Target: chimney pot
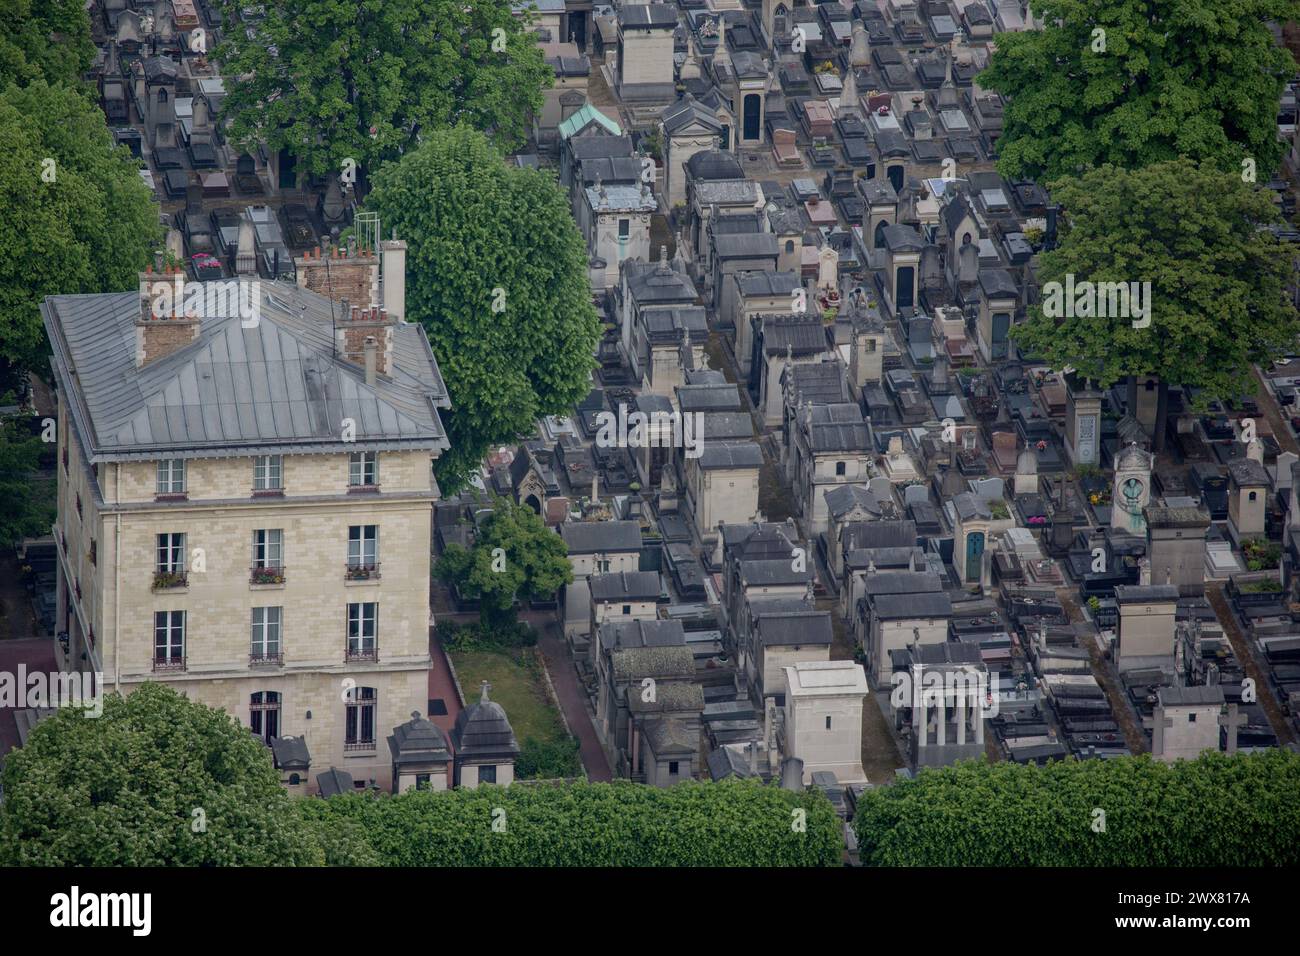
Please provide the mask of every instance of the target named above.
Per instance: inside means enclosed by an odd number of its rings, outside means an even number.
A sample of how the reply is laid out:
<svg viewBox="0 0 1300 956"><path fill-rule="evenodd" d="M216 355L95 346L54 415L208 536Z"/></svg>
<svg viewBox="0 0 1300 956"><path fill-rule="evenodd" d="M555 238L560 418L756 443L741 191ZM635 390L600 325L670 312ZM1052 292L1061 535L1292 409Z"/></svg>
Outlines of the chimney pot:
<svg viewBox="0 0 1300 956"><path fill-rule="evenodd" d="M360 309L356 306L352 306L349 314L350 316L350 321L356 323L359 319L359 315Z"/></svg>

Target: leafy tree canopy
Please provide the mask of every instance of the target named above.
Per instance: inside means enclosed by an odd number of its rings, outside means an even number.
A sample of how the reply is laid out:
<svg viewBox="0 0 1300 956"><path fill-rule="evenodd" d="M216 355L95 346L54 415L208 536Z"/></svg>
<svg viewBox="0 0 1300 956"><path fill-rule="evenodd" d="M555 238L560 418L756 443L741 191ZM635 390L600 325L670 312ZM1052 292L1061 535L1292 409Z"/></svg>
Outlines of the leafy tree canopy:
<svg viewBox="0 0 1300 956"><path fill-rule="evenodd" d="M550 595L574 579L564 540L548 527L530 507L499 498L494 501L494 511L481 522L473 547L469 550L457 544L449 545L434 570L440 579L457 585L464 594L480 597L483 618L490 623L512 617L514 599Z"/></svg>
<svg viewBox="0 0 1300 956"><path fill-rule="evenodd" d="M233 119L232 139L238 143L265 142L275 151L286 147L312 175L341 171L345 159L353 159L365 172L413 145L432 129L464 123L486 132L506 151L524 144L529 114L541 109L543 92L554 79L526 19L514 16L507 0L484 0L470 4L449 0L283 0L268 5L251 38L241 29L228 29L214 53L231 85L222 112ZM245 0L218 0L228 23L233 23Z"/></svg>
<svg viewBox="0 0 1300 956"><path fill-rule="evenodd" d="M843 855L842 825L829 802L819 791L791 792L755 781L730 780L717 783L687 782L663 789L624 781L600 784L481 786L474 790L412 791L394 797L347 794L326 800L300 801L297 808L313 819L356 821L384 865L426 867L485 866L838 866Z"/></svg>
<svg viewBox="0 0 1300 956"><path fill-rule="evenodd" d="M56 516L54 479L39 480L35 477L43 451L51 447L43 442L39 435L32 435L23 420L0 421L0 500L5 504L0 510L0 547L6 547L11 543L26 537L39 537L50 533Z"/></svg>
<svg viewBox="0 0 1300 956"><path fill-rule="evenodd" d="M294 865L325 862L321 849L292 812L267 748L229 715L189 700L161 684L148 683L126 697L106 695L102 715L65 707L36 726L24 747L8 754L2 776L5 799L0 808L0 864L41 866ZM346 830L332 833L330 845L337 859L349 836Z"/></svg>
<svg viewBox="0 0 1300 956"><path fill-rule="evenodd" d="M9 235L0 253L0 363L31 369L42 364L46 345L38 306L46 295L122 291L131 288L161 237L157 208L139 177L137 164L124 147L115 147L101 111L75 90L35 80L26 87L9 86L0 93L0 205L5 211Z"/></svg>
<svg viewBox="0 0 1300 956"><path fill-rule="evenodd" d="M391 229L408 243L406 299L408 318L424 324L450 393L452 409L445 414L451 450L436 462L437 477L447 495L458 490L492 444L515 441L520 434L531 433L539 416L564 413L588 393L600 327L591 299L585 247L561 189L546 172L509 167L481 133L460 127L428 134L423 144L398 162L386 165L377 175L365 209L379 213L385 234Z"/></svg>
<svg viewBox="0 0 1300 956"><path fill-rule="evenodd" d="M915 779L869 790L860 797L855 825L863 864L886 866L1275 866L1300 864L1300 813L1293 798L1300 784L1300 754L1275 749L1255 754L1206 754L1194 761L1156 762L1148 755L1101 760L1051 762L1045 767L1007 763L965 762L947 768L922 770Z"/></svg>
<svg viewBox="0 0 1300 956"><path fill-rule="evenodd" d="M87 6L82 0L0 0L0 88L12 82L22 85L41 78L52 84L78 85L94 61L95 49L92 41Z"/></svg>
<svg viewBox="0 0 1300 956"><path fill-rule="evenodd" d="M1000 139L998 169L1007 178L1052 179L1109 163L1129 169L1183 156L1212 162L1222 170L1243 173L1242 160L1253 159L1260 181L1270 178L1280 162L1283 146L1276 135L1276 115L1282 87L1297 68L1292 55L1276 43L1266 22L1300 18L1300 1L1285 0L1034 0L1032 7L1043 28L997 35L996 51L978 82L1008 97Z"/></svg>
<svg viewBox="0 0 1300 956"><path fill-rule="evenodd" d="M1267 192L1204 164L1179 159L1132 172L1107 166L1050 186L1066 211L1059 247L1041 256L1039 275L1043 298L1012 336L1058 369L1068 366L1106 387L1130 375L1156 375L1163 381L1205 390L1198 399L1235 398L1249 390L1250 366L1295 348L1300 319L1286 292L1294 258L1266 226L1277 218ZM1098 293L1092 310L1067 303L1070 275L1076 289L1081 282L1150 283L1148 327L1134 327L1145 320L1114 314L1122 301ZM1053 281L1063 285L1061 297L1051 306ZM1105 299L1108 316L1096 315Z"/></svg>

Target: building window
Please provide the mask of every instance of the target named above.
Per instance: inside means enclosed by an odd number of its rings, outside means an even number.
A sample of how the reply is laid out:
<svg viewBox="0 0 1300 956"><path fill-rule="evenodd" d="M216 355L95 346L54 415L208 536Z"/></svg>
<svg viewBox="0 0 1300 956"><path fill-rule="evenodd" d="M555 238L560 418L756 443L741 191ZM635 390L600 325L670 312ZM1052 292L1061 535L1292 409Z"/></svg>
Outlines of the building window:
<svg viewBox="0 0 1300 956"><path fill-rule="evenodd" d="M792 254L795 250L795 245L793 240L787 240L785 244L785 252L788 254Z"/></svg>
<svg viewBox="0 0 1300 956"><path fill-rule="evenodd" d="M618 221L618 237L620 241L626 241L630 236L630 219L621 217Z"/></svg>
<svg viewBox="0 0 1300 956"><path fill-rule="evenodd" d="M1257 501L1257 493L1253 491L1249 492L1249 496L1248 500L1251 502ZM78 498L78 512L80 515L80 502Z"/></svg>
<svg viewBox="0 0 1300 956"><path fill-rule="evenodd" d="M254 661L279 661L281 657L281 639L282 607L253 607L251 613L251 632L250 659Z"/></svg>
<svg viewBox="0 0 1300 956"><path fill-rule="evenodd" d="M83 517L83 508L81 496L77 492L75 506L79 519ZM1252 501L1254 496L1252 492Z"/></svg>
<svg viewBox="0 0 1300 956"><path fill-rule="evenodd" d="M1190 713L1188 716L1188 723L1196 722L1197 715L1194 713Z"/></svg>
<svg viewBox="0 0 1300 956"><path fill-rule="evenodd" d="M89 559L92 565L97 565L97 544L96 540L92 538L90 542Z"/></svg>
<svg viewBox="0 0 1300 956"><path fill-rule="evenodd" d="M497 769L496 765L483 765L478 768L478 782L485 784L493 784L497 783Z"/></svg>
<svg viewBox="0 0 1300 956"><path fill-rule="evenodd" d="M186 488L185 461L181 459L170 459L157 462L157 495L172 495L185 494Z"/></svg>
<svg viewBox="0 0 1300 956"><path fill-rule="evenodd" d="M355 452L350 454L349 471L349 486L354 487L374 487L378 485L378 452Z"/></svg>
<svg viewBox="0 0 1300 956"><path fill-rule="evenodd" d="M631 614L631 605L622 605L622 614L626 616Z"/></svg>
<svg viewBox="0 0 1300 956"><path fill-rule="evenodd" d="M836 476L846 476L846 462L840 461L836 462L835 471Z"/></svg>
<svg viewBox="0 0 1300 956"><path fill-rule="evenodd" d="M431 774L417 774L415 779L416 789L419 790L427 790L431 789Z"/></svg>
<svg viewBox="0 0 1300 956"><path fill-rule="evenodd" d="M349 526L348 553L348 569L352 571L373 570L377 565L378 525L373 525Z"/></svg>
<svg viewBox="0 0 1300 956"><path fill-rule="evenodd" d="M185 634L186 612L182 610L155 612L155 639L154 662L155 669L162 667L183 667L185 656Z"/></svg>
<svg viewBox="0 0 1300 956"><path fill-rule="evenodd" d="M253 556L254 568L261 569L283 569L283 534L282 529L260 529L253 532Z"/></svg>
<svg viewBox="0 0 1300 956"><path fill-rule="evenodd" d="M271 739L280 736L279 724L280 720L281 696L279 692L268 691L252 693L250 697L250 713L249 726L252 734L269 744Z"/></svg>
<svg viewBox="0 0 1300 956"><path fill-rule="evenodd" d="M377 602L362 602L347 604L347 656L351 659L372 659L376 658L377 640Z"/></svg>
<svg viewBox="0 0 1300 956"><path fill-rule="evenodd" d="M185 542L186 536L182 533L166 533L156 535L156 565L154 577L154 589L180 587L186 585L185 562L186 547Z"/></svg>
<svg viewBox="0 0 1300 956"><path fill-rule="evenodd" d="M832 717L828 715L825 718L825 730L832 730Z"/></svg>
<svg viewBox="0 0 1300 956"><path fill-rule="evenodd" d="M611 569L611 561L608 559L598 559L595 563L597 573L609 573Z"/></svg>
<svg viewBox="0 0 1300 956"><path fill-rule="evenodd" d="M258 456L254 458L254 482L253 487L255 491L277 491L282 489L282 456L273 455L271 456Z"/></svg>
<svg viewBox="0 0 1300 956"><path fill-rule="evenodd" d="M677 775L679 772L679 761L670 761L669 764L668 771L670 775Z"/></svg>
<svg viewBox="0 0 1300 956"><path fill-rule="evenodd" d="M355 689L355 695L347 702L345 716L345 750L364 750L373 749L375 745L375 721L377 694L374 688L360 687Z"/></svg>

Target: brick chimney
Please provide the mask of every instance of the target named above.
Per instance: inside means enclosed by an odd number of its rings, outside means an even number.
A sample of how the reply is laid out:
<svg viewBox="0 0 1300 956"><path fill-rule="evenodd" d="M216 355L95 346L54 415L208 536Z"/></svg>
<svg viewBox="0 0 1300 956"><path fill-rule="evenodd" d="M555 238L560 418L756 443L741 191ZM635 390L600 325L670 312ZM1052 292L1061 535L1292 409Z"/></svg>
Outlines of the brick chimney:
<svg viewBox="0 0 1300 956"><path fill-rule="evenodd" d="M336 247L310 249L303 257L295 259L298 285L337 301L347 298L350 302L380 305L378 300L380 260L373 250Z"/></svg>
<svg viewBox="0 0 1300 956"><path fill-rule="evenodd" d="M405 261L406 242L398 240L380 241L378 255L374 249L336 246L311 250L295 261L298 285L337 301L335 331L337 352L342 357L365 368L367 384L373 384L377 375L390 375L392 370L395 325L404 320ZM373 348L373 354L366 353L368 340Z"/></svg>
<svg viewBox="0 0 1300 956"><path fill-rule="evenodd" d="M184 310L186 286L183 270L177 266L163 272L154 272L151 267L139 275L139 312L135 320L136 338L135 364L137 369L170 355L197 340L200 330L200 318L196 315L186 316Z"/></svg>
<svg viewBox="0 0 1300 956"><path fill-rule="evenodd" d="M336 342L338 354L347 360L363 367L366 371L366 382L373 386L376 374L391 375L393 344L393 326L386 310L376 306L362 308L350 305L345 300L343 304L346 311L336 325Z"/></svg>

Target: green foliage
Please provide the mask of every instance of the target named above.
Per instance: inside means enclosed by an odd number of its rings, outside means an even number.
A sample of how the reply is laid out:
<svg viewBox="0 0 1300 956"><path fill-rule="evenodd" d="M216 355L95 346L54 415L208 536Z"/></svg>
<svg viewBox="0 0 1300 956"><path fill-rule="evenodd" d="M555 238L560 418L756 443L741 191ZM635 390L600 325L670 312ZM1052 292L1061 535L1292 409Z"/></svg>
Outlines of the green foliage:
<svg viewBox="0 0 1300 956"><path fill-rule="evenodd" d="M1044 767L1006 763L967 762L941 769L922 770L915 778L865 792L859 801L855 826L863 863L884 866L1272 866L1300 864L1300 808L1293 797L1300 786L1300 755L1279 749L1256 754L1206 754L1194 761L1156 762L1149 755L1102 760L1052 762ZM1104 811L1104 833L1094 830L1097 809Z"/></svg>
<svg viewBox="0 0 1300 956"><path fill-rule="evenodd" d="M999 144L998 171L1008 178L1052 179L1107 164L1133 169L1182 156L1203 160L1240 177L1244 158L1254 159L1260 182L1272 177L1284 150L1276 132L1277 105L1285 82L1297 69L1290 52L1276 44L1266 22L1300 19L1300 4L1294 0L1111 0L1103 5L1090 0L1035 0L1033 10L1042 28L998 35L995 54L978 82L1008 97ZM1105 51L1100 50L1095 29L1104 29Z"/></svg>
<svg viewBox="0 0 1300 956"><path fill-rule="evenodd" d="M1260 538L1252 538L1242 542L1242 550L1247 562L1248 571L1273 570L1279 568L1282 550L1280 544Z"/></svg>
<svg viewBox="0 0 1300 956"><path fill-rule="evenodd" d="M95 49L91 36L89 15L84 0L0 0L0 88L12 83L23 85L38 79L54 84L78 85L94 61Z"/></svg>
<svg viewBox="0 0 1300 956"><path fill-rule="evenodd" d="M385 229L394 228L408 244L407 317L424 324L451 396L452 410L444 413L452 449L434 464L445 495L460 489L491 445L510 442L533 429L539 416L563 413L588 393L600 327L591 299L585 247L561 188L544 172L509 167L480 133L461 128L428 134L420 147L378 174L365 208L379 213Z"/></svg>
<svg viewBox="0 0 1300 956"><path fill-rule="evenodd" d="M1068 213L1058 248L1041 256L1040 283L1064 282L1071 273L1077 282L1150 282L1150 326L1134 329L1132 318L1087 316L1053 317L1045 315L1041 304L1032 308L1029 321L1011 331L1020 345L1039 354L1055 369L1073 366L1079 375L1107 387L1126 376L1154 374L1164 381L1203 389L1199 401L1236 396L1251 390L1250 366L1293 348L1300 326L1300 316L1284 292L1292 272L1292 255L1263 226L1277 217L1268 195L1233 176L1183 159L1128 172L1110 166L1050 185Z"/></svg>
<svg viewBox="0 0 1300 956"><path fill-rule="evenodd" d="M96 293L131 289L161 236L157 207L152 201L126 148L115 148L101 111L76 91L37 80L22 89L12 85L0 92L0 205L5 209L8 237L0 251L0 363L33 370L44 361L46 346L38 305L46 295ZM55 182L42 181L43 159L54 159Z"/></svg>
<svg viewBox="0 0 1300 956"><path fill-rule="evenodd" d="M38 537L49 534L56 517L55 480L37 480L33 474L39 470L39 460L46 447L39 436L33 436L19 419L0 421L0 500L5 504L0 510L0 548L25 537Z"/></svg>
<svg viewBox="0 0 1300 956"><path fill-rule="evenodd" d="M581 763L579 742L573 736L554 741L543 741L529 736L523 743L515 763L515 777L522 780L533 779L547 780L582 777L584 771Z"/></svg>
<svg viewBox="0 0 1300 956"><path fill-rule="evenodd" d="M456 544L449 545L435 566L434 573L442 581L455 584L464 594L479 597L482 619L490 630L514 623L514 600L550 595L573 580L572 568L567 557L567 547L561 537L546 526L539 516L528 507L505 499L495 499L492 513L481 522L472 550Z"/></svg>
<svg viewBox="0 0 1300 956"><path fill-rule="evenodd" d="M526 623L521 621L502 621L495 624L480 622L462 625L452 621L443 621L436 626L436 634L444 651L504 650L536 646L538 639L537 631Z"/></svg>
<svg viewBox="0 0 1300 956"><path fill-rule="evenodd" d="M52 866L293 865L324 862L325 853L289 809L290 798L282 788L268 748L224 712L193 702L161 684L147 683L126 697L106 695L100 717L75 708L63 708L35 728L24 747L7 756L2 776L5 801L0 806L0 864ZM343 860L345 846L356 843L356 832L344 830L329 840L330 853Z"/></svg>
<svg viewBox="0 0 1300 956"><path fill-rule="evenodd" d="M273 150L288 149L308 173L339 172L345 159L355 160L364 175L426 138L432 130L463 123L488 133L504 151L524 144L530 115L540 110L553 76L525 18L514 16L507 0L483 0L472 5L448 0L281 0L265 6L266 14L250 39L242 29L227 29L213 55L222 65L229 92L223 104L223 116L233 118L232 139L241 145L264 140ZM246 0L217 0L231 26ZM504 49L493 50L494 36L504 41Z"/></svg>
<svg viewBox="0 0 1300 956"><path fill-rule="evenodd" d="M820 792L793 793L749 780L717 783L688 782L664 789L630 783L488 786L447 792L413 791L396 796L372 798L349 794L327 800L300 801L297 808L308 818L356 820L385 865L437 867L462 866L839 866L843 851L840 820ZM806 811L806 832L796 832L796 808ZM504 812L504 832L493 831L494 809Z"/></svg>

